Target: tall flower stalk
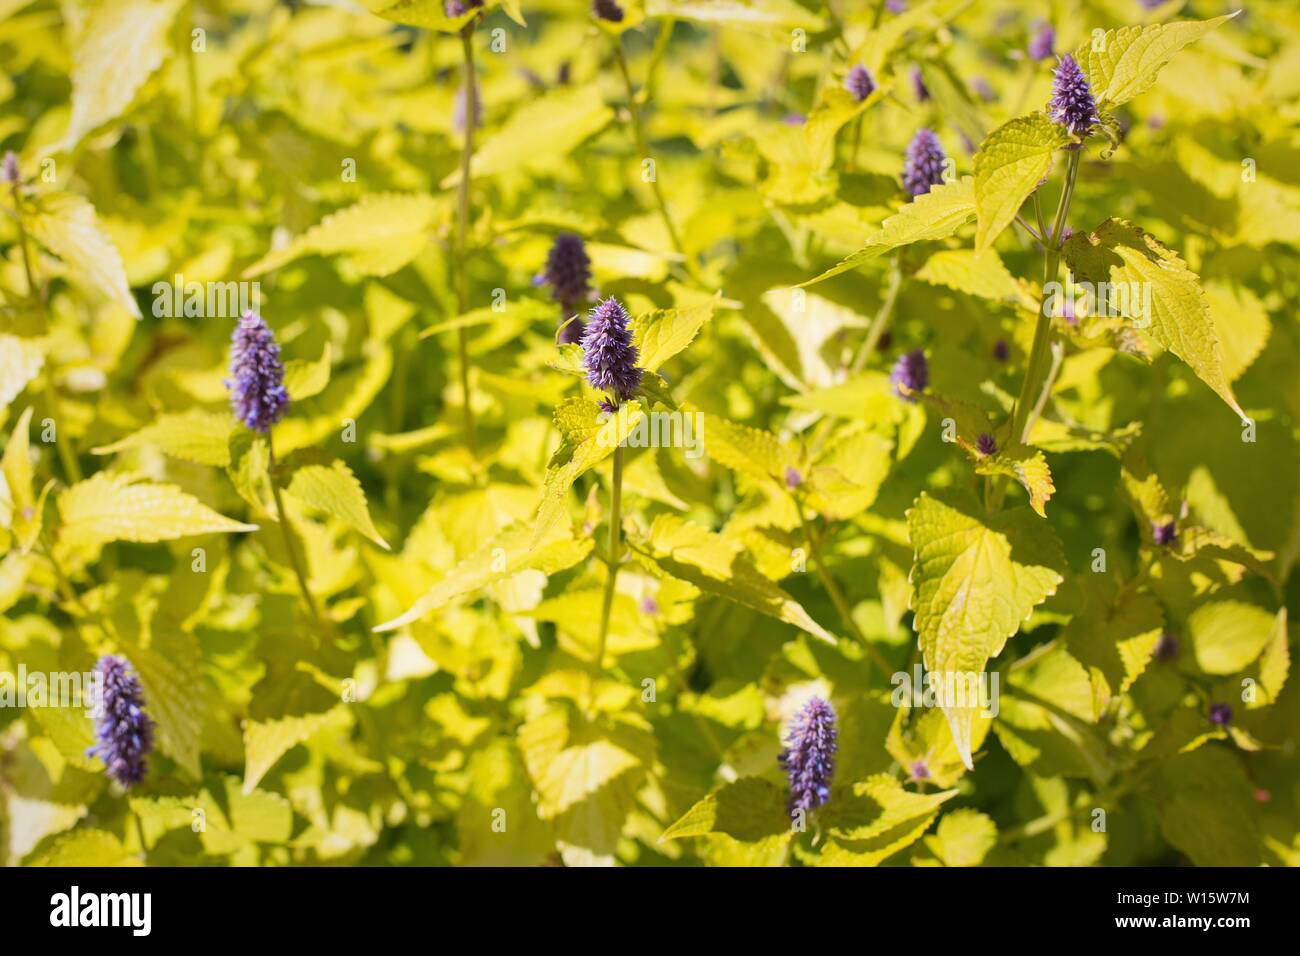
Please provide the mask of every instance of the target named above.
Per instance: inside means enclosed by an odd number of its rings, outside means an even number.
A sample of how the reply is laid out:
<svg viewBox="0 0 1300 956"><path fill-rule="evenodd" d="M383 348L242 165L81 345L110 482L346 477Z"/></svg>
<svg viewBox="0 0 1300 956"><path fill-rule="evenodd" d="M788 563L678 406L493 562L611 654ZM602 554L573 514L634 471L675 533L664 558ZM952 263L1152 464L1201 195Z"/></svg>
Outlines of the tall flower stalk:
<svg viewBox="0 0 1300 956"><path fill-rule="evenodd" d="M0 163L0 179L8 183L10 187L16 225L28 296L43 314L45 308L45 297L37 280L24 216L25 200L19 163L16 154L9 150ZM68 484L75 484L83 478L71 437L64 428L55 444ZM46 395L52 412L56 420L65 421L55 381L51 370Z"/></svg>
<svg viewBox="0 0 1300 956"><path fill-rule="evenodd" d="M324 630L327 626L308 585L304 562L299 552L276 474L276 460L272 429L288 410L289 396L284 384L284 370L275 334L258 314L250 311L244 314L232 334L230 378L226 383L231 390L232 406L237 418L251 430L265 436L267 443L271 487L289 560L304 601L317 624Z"/></svg>
<svg viewBox="0 0 1300 956"><path fill-rule="evenodd" d="M465 117L458 189L456 286L459 313L463 315L469 309L468 260L471 162L474 148L474 131L479 108L472 39L474 24L472 20L461 31L464 68L463 87L465 94ZM472 457L476 455L475 421L472 406L469 371L468 330L463 326L457 330L459 372L463 407L463 425L466 447Z"/></svg>
<svg viewBox="0 0 1300 956"><path fill-rule="evenodd" d="M627 311L612 296L593 309L582 339L587 380L592 387L606 393L608 397L601 405L602 410L615 415L622 404L634 396L641 383L642 371L637 365L638 351L632 340ZM621 442L613 450L607 547L604 556L607 572L602 604L597 647L591 663L591 682L593 698L595 683L602 672L618 572L621 562L621 509L624 451Z"/></svg>
<svg viewBox="0 0 1300 956"><path fill-rule="evenodd" d="M1057 278L1067 219L1076 184L1082 150L1081 143L1066 147L1067 169L1053 224L1049 232L1041 215L1041 206L1035 194L1035 202L1044 251L1043 287L1033 341L1026 371L1012 415L1011 441L1025 443L1045 405L1062 355L1060 346L1054 342L1047 286ZM1098 122L1096 103L1085 77L1071 55L1067 54L1056 69L1053 96L1048 109L1049 116L1076 136L1086 136ZM986 486L986 502L993 510L1001 506L1006 486L1003 480L991 480Z"/></svg>

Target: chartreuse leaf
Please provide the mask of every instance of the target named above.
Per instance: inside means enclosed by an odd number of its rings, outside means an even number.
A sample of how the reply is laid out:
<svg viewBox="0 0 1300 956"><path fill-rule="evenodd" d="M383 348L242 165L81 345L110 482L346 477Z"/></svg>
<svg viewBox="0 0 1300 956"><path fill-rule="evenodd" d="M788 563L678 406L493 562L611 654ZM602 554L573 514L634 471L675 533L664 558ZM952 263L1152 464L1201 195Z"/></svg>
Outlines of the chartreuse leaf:
<svg viewBox="0 0 1300 956"><path fill-rule="evenodd" d="M671 514L660 514L646 535L629 531L629 544L646 564L693 585L708 593L722 597L785 622L827 642L834 643L836 639L812 618L803 607L757 569L741 543Z"/></svg>
<svg viewBox="0 0 1300 956"><path fill-rule="evenodd" d="M572 87L563 87L539 96L516 110L500 130L486 138L473 157L471 176L480 178L564 156L584 141L602 130L614 117L613 110L606 105L598 88L584 84ZM453 188L460 180L458 168L444 178L440 185L444 189Z"/></svg>
<svg viewBox="0 0 1300 956"><path fill-rule="evenodd" d="M1130 222L1111 218L1102 222L1092 233L1077 232L1062 246L1065 259L1076 280L1095 284L1107 282L1118 291L1128 293L1113 298L1125 317L1134 320L1135 327L1147 331L1158 343L1176 354L1240 416L1246 417L1236 399L1224 370L1224 357L1209 306L1196 274L1190 271L1180 257Z"/></svg>
<svg viewBox="0 0 1300 956"><path fill-rule="evenodd" d="M263 721L247 720L244 727L245 771L242 793L251 794L265 775L277 761L296 745L304 742L327 727L339 727L351 719L346 705L340 704L327 711Z"/></svg>
<svg viewBox="0 0 1300 956"><path fill-rule="evenodd" d="M510 740L499 737L471 757L468 768L468 787L456 816L461 857L459 863L464 866L533 866L542 864L554 848L555 838L550 825L540 819L532 797L532 786L518 750Z"/></svg>
<svg viewBox="0 0 1300 956"><path fill-rule="evenodd" d="M1219 675L1235 674L1245 669L1258 658L1270 641L1275 625L1275 616L1258 606L1234 600L1213 600L1199 606L1188 616L1187 627L1197 665L1208 674Z"/></svg>
<svg viewBox="0 0 1300 956"><path fill-rule="evenodd" d="M637 714L604 715L588 721L565 705L555 705L519 727L518 745L538 797L538 816L553 823L560 851L567 865L612 865L615 849L645 774L655 757L655 737L649 725Z"/></svg>
<svg viewBox="0 0 1300 956"><path fill-rule="evenodd" d="M810 506L823 516L833 520L845 520L866 510L875 500L892 464L893 442L876 432L863 429L843 434L832 442L806 475L807 500Z"/></svg>
<svg viewBox="0 0 1300 956"><path fill-rule="evenodd" d="M819 865L846 866L875 866L920 838L938 815L942 804L959 793L955 789L923 794L907 790L893 777L887 774L877 774L850 786L834 788L829 802L818 811L819 823L825 830L828 840L818 859Z"/></svg>
<svg viewBox="0 0 1300 956"><path fill-rule="evenodd" d="M331 345L327 342L318 360L292 360L285 363L284 383L291 401L296 402L319 394L329 383L331 363Z"/></svg>
<svg viewBox="0 0 1300 956"><path fill-rule="evenodd" d="M779 839L788 839L792 832L791 819L787 806L788 795L784 790L767 780L756 777L744 777L727 784L699 801L663 833L661 840L677 839L715 833L724 834L740 842L751 843Z"/></svg>
<svg viewBox="0 0 1300 956"><path fill-rule="evenodd" d="M1147 667L1164 627L1164 615L1158 602L1150 593L1126 588L1113 595L1099 586L1088 587L1088 602L1082 611L1074 617L1063 632L1070 654L1088 669L1091 682L1094 718L1100 718L1114 696L1126 692Z"/></svg>
<svg viewBox="0 0 1300 956"><path fill-rule="evenodd" d="M0 335L0 411L4 410L13 400L40 371L44 364L44 354L35 342L9 335Z"/></svg>
<svg viewBox="0 0 1300 956"><path fill-rule="evenodd" d="M1050 170L1054 152L1069 142L1071 137L1063 126L1052 121L1041 110L1009 121L996 129L986 137L975 157L974 201L978 220L975 248L977 254L982 254L1014 219L1021 206Z"/></svg>
<svg viewBox="0 0 1300 956"><path fill-rule="evenodd" d="M942 184L915 198L897 213L885 219L879 228L871 235L863 248L814 278L801 283L799 287L809 286L850 270L893 249L919 241L946 238L975 217L976 211L974 180L968 176L953 182Z"/></svg>
<svg viewBox="0 0 1300 956"><path fill-rule="evenodd" d="M997 842L997 828L992 819L977 810L963 808L947 813L941 818L934 834L925 836L924 845L943 866L956 867L979 866ZM925 863L924 859L915 862Z"/></svg>
<svg viewBox="0 0 1300 956"><path fill-rule="evenodd" d="M564 515L565 502L576 479L602 462L628 437L644 416L640 402L632 401L623 403L615 414L602 422L600 406L588 399L574 398L563 402L556 408L555 421L563 435L563 442L550 461L544 482L543 495L534 525L535 541L547 535Z"/></svg>
<svg viewBox="0 0 1300 956"><path fill-rule="evenodd" d="M428 240L430 228L437 210L437 203L431 196L419 194L380 193L369 195L351 206L331 214L281 249L272 250L244 271L243 278L252 278L277 269L305 255L348 255L362 275L385 276L397 271L417 256Z"/></svg>
<svg viewBox="0 0 1300 956"><path fill-rule="evenodd" d="M700 303L682 308L662 309L636 316L631 321L629 326L633 333L633 342L638 351L638 366L649 371L657 371L669 359L687 347L710 318L717 307L720 295Z"/></svg>
<svg viewBox="0 0 1300 956"><path fill-rule="evenodd" d="M744 25L752 27L800 27L814 31L822 29L824 21L793 0L646 0L646 16L651 17L669 17L708 23L724 23Z"/></svg>
<svg viewBox="0 0 1300 956"><path fill-rule="evenodd" d="M123 649L140 678L149 713L156 723L157 740L160 750L172 758L190 776L196 779L201 776L200 753L204 720L209 710L200 650L195 636L178 630L158 628L147 645L131 640Z"/></svg>
<svg viewBox="0 0 1300 956"><path fill-rule="evenodd" d="M952 787L968 771L958 751L947 720L942 711L932 707L917 709L912 707L911 685L896 688L895 693L903 694L895 721L886 740L886 747L889 753L910 776L919 763L928 775L924 778L940 788ZM992 722L990 715L977 711L972 727L971 752L978 750L982 745ZM910 724L904 729L909 710L914 715ZM923 678L918 692L924 694Z"/></svg>
<svg viewBox="0 0 1300 956"><path fill-rule="evenodd" d="M1160 830L1166 839L1199 866L1255 866L1261 862L1260 832L1253 786L1235 754L1219 746L1211 745L1173 756L1156 764L1152 788Z"/></svg>
<svg viewBox="0 0 1300 956"><path fill-rule="evenodd" d="M91 547L111 541L157 542L190 535L258 530L257 526L238 522L220 515L174 485L155 484L130 473L101 472L69 488L61 495L58 502L61 519L60 539L72 547Z"/></svg>
<svg viewBox="0 0 1300 956"><path fill-rule="evenodd" d="M142 316L130 290L122 259L115 245L101 225L91 204L79 196L63 193L52 193L37 199L35 214L30 217L29 228L36 240L61 259L68 270L68 278L76 285L90 288L101 297L118 305L138 319Z"/></svg>
<svg viewBox="0 0 1300 956"><path fill-rule="evenodd" d="M1089 85L1099 107L1109 109L1127 102L1153 86L1161 69L1183 48L1237 15L1240 11L1203 21L1188 21L1125 27L1118 30L1107 30L1099 42L1089 39L1076 50L1075 57L1087 74Z"/></svg>
<svg viewBox="0 0 1300 956"><path fill-rule="evenodd" d="M1257 687L1253 699L1248 699L1247 704L1250 709L1272 705L1278 701L1289 675L1290 663L1288 617L1287 607L1283 606L1278 611L1266 646L1257 663L1258 669Z"/></svg>
<svg viewBox="0 0 1300 956"><path fill-rule="evenodd" d="M311 508L330 515L349 525L386 550L390 547L376 529L370 516L363 488L348 466L340 460L335 460L330 464L304 464L293 471L286 489L287 493Z"/></svg>
<svg viewBox="0 0 1300 956"><path fill-rule="evenodd" d="M455 599L528 570L534 570L549 575L576 565L590 553L593 543L590 538L575 540L566 532L553 531L538 540L531 529L525 526L511 526L480 550L460 563L397 618L378 625L375 630L381 632L405 626L446 605Z"/></svg>
<svg viewBox="0 0 1300 956"><path fill-rule="evenodd" d="M56 867L101 867L138 866L142 863L130 854L117 836L104 830L81 828L60 836L38 853L24 861L27 866Z"/></svg>
<svg viewBox="0 0 1300 956"><path fill-rule="evenodd" d="M151 424L112 444L91 449L95 454L106 455L141 447L154 446L170 456L186 461L225 468L230 465L230 439L235 426L230 414L209 412L201 409L191 409L183 412L162 414Z"/></svg>
<svg viewBox="0 0 1300 956"><path fill-rule="evenodd" d="M89 133L119 116L130 107L139 90L170 54L169 32L171 24L181 5L179 0L107 0L91 9L85 22L80 25L72 55L72 109L60 149L71 150Z"/></svg>
<svg viewBox="0 0 1300 956"><path fill-rule="evenodd" d="M23 553L30 550L40 535L44 502L49 488L48 483L38 497L34 493L33 484L34 476L30 453L29 430L33 409L29 406L16 423L5 448L1 466L10 501L2 503L10 514L9 525Z"/></svg>
<svg viewBox="0 0 1300 956"><path fill-rule="evenodd" d="M940 250L930 256L922 267L913 275L916 279L997 302L1010 302L1031 310L1037 309L1038 303L1021 282L1011 274L994 249L988 249L978 254L972 249Z"/></svg>
<svg viewBox="0 0 1300 956"><path fill-rule="evenodd" d="M786 468L796 466L799 460L796 449L784 444L777 436L766 430L728 421L717 416L708 416L707 447L710 458L729 468L758 482L783 484ZM684 411L695 412L695 407L688 404L683 407Z"/></svg>
<svg viewBox="0 0 1300 956"><path fill-rule="evenodd" d="M938 679L952 679L967 691L981 678L988 660L998 654L1033 608L1052 594L1064 578L1065 563L1059 540L1027 510L1014 509L988 517L974 501L956 500L950 503L923 492L908 513L908 527L915 558L912 570L914 622L926 668ZM970 747L972 721L982 705L968 694L961 700L946 695L943 706L964 764L973 770Z"/></svg>
<svg viewBox="0 0 1300 956"><path fill-rule="evenodd" d="M1011 478L1023 486L1028 494L1030 507L1041 517L1045 517L1045 504L1056 491L1047 461L1042 451L1023 444L1015 444L997 450L993 455L977 457L975 472L981 475L1003 475Z"/></svg>
<svg viewBox="0 0 1300 956"><path fill-rule="evenodd" d="M480 9L471 8L461 15L454 17L447 17L443 0L363 0L363 4L371 13L395 23L434 30L444 33L455 33L481 13Z"/></svg>

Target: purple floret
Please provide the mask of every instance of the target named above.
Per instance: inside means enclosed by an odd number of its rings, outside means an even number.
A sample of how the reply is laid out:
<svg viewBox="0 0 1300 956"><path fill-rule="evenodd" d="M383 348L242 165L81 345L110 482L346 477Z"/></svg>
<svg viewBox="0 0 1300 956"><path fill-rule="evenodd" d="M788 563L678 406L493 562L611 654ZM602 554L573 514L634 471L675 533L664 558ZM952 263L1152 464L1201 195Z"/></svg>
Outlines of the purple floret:
<svg viewBox="0 0 1300 956"><path fill-rule="evenodd" d="M147 773L147 756L154 747L154 724L146 712L140 680L123 657L105 655L99 659L96 669L102 681L101 697L95 722L96 744L87 750L88 755L98 757L105 763L107 774L125 788L129 788L141 782Z"/></svg>
<svg viewBox="0 0 1300 956"><path fill-rule="evenodd" d="M836 716L830 703L814 696L800 710L790 725L787 747L778 757L788 776L790 791L790 810L811 811L827 803L834 771L834 758L837 747Z"/></svg>
<svg viewBox="0 0 1300 956"><path fill-rule="evenodd" d="M244 314L232 335L230 378L224 383L231 389L232 405L237 418L247 427L255 431L265 433L284 416L289 403L289 395L283 383L284 371L280 356L280 349L273 332L259 315L251 311Z"/></svg>

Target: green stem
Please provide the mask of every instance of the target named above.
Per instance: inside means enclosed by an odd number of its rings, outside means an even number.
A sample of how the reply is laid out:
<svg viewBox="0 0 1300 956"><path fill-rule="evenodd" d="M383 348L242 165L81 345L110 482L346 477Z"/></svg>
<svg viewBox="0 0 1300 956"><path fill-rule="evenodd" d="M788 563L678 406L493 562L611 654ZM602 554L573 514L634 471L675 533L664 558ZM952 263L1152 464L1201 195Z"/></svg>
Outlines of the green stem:
<svg viewBox="0 0 1300 956"><path fill-rule="evenodd" d="M605 558L607 566L607 575L603 597L597 646L591 665L591 673L589 697L594 699L595 683L602 674L618 571L621 560L620 552L621 510L621 489L623 476L624 448L620 445L615 448L612 457L613 465L612 469L610 507L608 522L608 543Z"/></svg>
<svg viewBox="0 0 1300 956"><path fill-rule="evenodd" d="M1043 285L1034 337L1027 368L1013 412L1010 440L1017 443L1026 442L1034 420L1034 408L1041 409L1046 400L1043 389L1050 389L1053 361L1052 318L1047 309L1047 286L1057 278L1060 256L1061 236L1072 200L1080 159L1081 149L1069 150L1066 181L1061 193L1053 229L1044 235L1044 262ZM985 502L993 510L1000 509L1007 485L1004 479L988 479L994 483L992 490L986 486ZM1038 218L1042 222L1040 210Z"/></svg>
<svg viewBox="0 0 1300 956"><path fill-rule="evenodd" d="M625 85L635 141L642 160L651 159L639 104L623 47L621 37L615 37L614 44L616 59ZM656 167L650 183L655 201L669 237L674 251L684 258L684 254L678 233L668 209L658 182L658 171Z"/></svg>
<svg viewBox="0 0 1300 956"><path fill-rule="evenodd" d="M858 627L846 598L822 561L818 545L804 511L803 505L796 497L795 501L808 550L816 571L845 626L867 653L873 665L885 676L891 674L892 668L880 652Z"/></svg>
<svg viewBox="0 0 1300 956"><path fill-rule="evenodd" d="M290 563L298 583L301 594L313 617L322 631L328 630L319 608L309 588L302 561L299 555L280 487L275 475L276 458L273 444L272 433L268 430L267 435L270 478L271 487Z"/></svg>
<svg viewBox="0 0 1300 956"><path fill-rule="evenodd" d="M63 437L56 436L56 448L67 480L70 485L81 481L82 474L64 416L52 367L48 372L48 399L51 411L56 421L56 428L61 428ZM23 201L18 182L14 182L11 186L21 253L29 296L43 314L45 309L44 296L36 281L23 213Z"/></svg>
<svg viewBox="0 0 1300 956"><path fill-rule="evenodd" d="M458 189L457 248L457 291L459 311L462 315L469 309L468 266L470 172L474 146L474 128L478 108L471 26L461 32L464 62L465 106L464 133ZM469 378L468 331L463 325L457 330L461 393L463 400L464 431L466 446L472 457L476 455L476 439Z"/></svg>
<svg viewBox="0 0 1300 956"><path fill-rule="evenodd" d="M902 282L901 253L896 253L892 260L889 282L883 302L873 320L866 337L851 363L850 370L853 375L862 371L871 355L876 348L887 327L895 306Z"/></svg>

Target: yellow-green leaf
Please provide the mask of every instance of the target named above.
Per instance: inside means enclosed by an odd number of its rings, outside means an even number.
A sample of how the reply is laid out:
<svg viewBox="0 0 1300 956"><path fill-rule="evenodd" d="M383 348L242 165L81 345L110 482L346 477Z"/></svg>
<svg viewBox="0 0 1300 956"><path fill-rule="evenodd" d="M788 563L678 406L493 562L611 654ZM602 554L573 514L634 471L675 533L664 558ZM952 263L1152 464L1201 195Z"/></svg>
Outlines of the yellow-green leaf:
<svg viewBox="0 0 1300 956"><path fill-rule="evenodd" d="M192 535L256 530L257 526L238 522L220 515L174 485L155 484L130 473L101 472L67 489L58 500L61 522L60 539L73 547L90 547L116 540L154 542Z"/></svg>
<svg viewBox="0 0 1300 956"><path fill-rule="evenodd" d="M630 541L639 556L651 566L656 567L709 593L720 596L795 626L811 635L831 643L835 643L835 637L819 625L802 606L756 568L742 543L670 514L661 514L655 520L648 534Z"/></svg>
<svg viewBox="0 0 1300 956"><path fill-rule="evenodd" d="M429 231L438 205L432 196L420 194L380 193L369 195L351 206L331 214L281 249L272 250L244 271L244 278L252 278L277 269L298 258L310 254L350 256L357 269L366 275L384 276L395 272L416 257L428 240Z"/></svg>
<svg viewBox="0 0 1300 956"><path fill-rule="evenodd" d="M135 317L140 319L141 313L129 287L122 259L112 240L102 227L91 204L82 197L65 193L54 193L39 198L29 227L36 240L61 259L68 270L68 277L74 284L91 289L98 295L122 307Z"/></svg>
<svg viewBox="0 0 1300 956"><path fill-rule="evenodd" d="M975 248L977 254L983 253L1014 219L1021 206L1049 171L1055 151L1070 141L1070 136L1063 126L1052 121L1041 110L1013 119L994 130L983 142L975 157L974 201L978 220Z"/></svg>
<svg viewBox="0 0 1300 956"><path fill-rule="evenodd" d="M585 84L547 93L520 107L499 131L488 136L474 155L471 170L472 177L486 177L507 170L530 166L567 155L572 149L604 128L614 117L613 111L606 105L598 88ZM451 188L459 182L460 175L458 169L445 177L440 186L444 189Z"/></svg>
<svg viewBox="0 0 1300 956"><path fill-rule="evenodd" d="M286 492L309 507L330 515L346 523L386 550L390 547L376 529L370 516L363 488L348 466L339 459L329 465L307 464L294 469Z"/></svg>
<svg viewBox="0 0 1300 956"><path fill-rule="evenodd" d="M716 297L686 308L663 309L639 315L632 319L630 326L633 333L633 341L638 351L638 366L656 372L669 359L686 348L713 314L720 297Z"/></svg>
<svg viewBox="0 0 1300 956"><path fill-rule="evenodd" d="M317 395L328 385L331 366L331 345L327 342L318 360L292 360L285 363L284 383L291 401L295 402Z"/></svg>
<svg viewBox="0 0 1300 956"><path fill-rule="evenodd" d="M9 335L0 335L0 411L4 410L13 400L40 371L44 364L44 354L35 342Z"/></svg>
<svg viewBox="0 0 1300 956"><path fill-rule="evenodd" d="M892 249L919 241L947 238L976 215L975 182L968 175L954 182L942 184L917 197L892 216L884 220L879 229L872 234L863 248L814 278L801 283L799 287L806 287L850 270Z"/></svg>
<svg viewBox="0 0 1300 956"><path fill-rule="evenodd" d="M1187 21L1124 27L1118 30L1107 30L1099 42L1090 39L1079 47L1075 55L1087 75L1090 87L1099 107L1109 109L1127 102L1153 86L1160 71L1178 51L1237 15L1240 11L1204 21Z"/></svg>
<svg viewBox="0 0 1300 956"><path fill-rule="evenodd" d="M92 8L77 34L78 39L72 53L72 105L68 128L59 148L70 151L87 134L123 114L131 105L141 87L171 53L169 30L180 5L179 0L105 0Z"/></svg>
<svg viewBox="0 0 1300 956"><path fill-rule="evenodd" d="M1196 274L1189 270L1181 258L1143 230L1123 220L1106 219L1091 233L1077 232L1064 244L1063 254L1077 281L1104 283L1138 293L1114 297L1117 304L1123 308L1125 318L1133 319L1136 328L1146 329L1153 338L1188 364L1200 379L1212 388L1240 417L1246 417L1234 395L1224 368L1223 353L1207 300Z"/></svg>
<svg viewBox="0 0 1300 956"><path fill-rule="evenodd" d="M154 446L170 456L187 461L224 468L230 465L230 438L235 426L230 414L209 412L199 409L192 409L184 412L163 414L151 424L112 444L91 449L96 454L105 455L145 446Z"/></svg>
<svg viewBox="0 0 1300 956"><path fill-rule="evenodd" d="M914 622L927 670L940 679L961 681L963 689L982 677L988 660L998 654L1035 607L1053 593L1064 579L1065 559L1055 534L1026 509L1012 509L989 517L974 501L947 502L923 492L908 513L908 526L915 557L911 577L914 587ZM964 764L973 770L970 748L971 726L980 703L947 698L944 709Z"/></svg>

